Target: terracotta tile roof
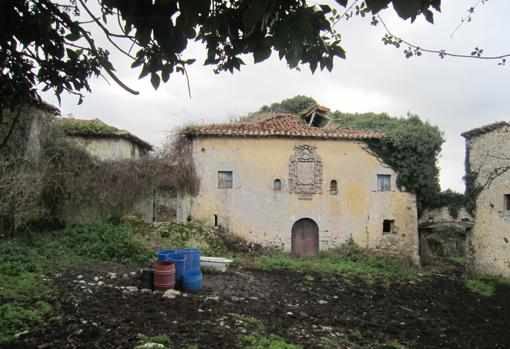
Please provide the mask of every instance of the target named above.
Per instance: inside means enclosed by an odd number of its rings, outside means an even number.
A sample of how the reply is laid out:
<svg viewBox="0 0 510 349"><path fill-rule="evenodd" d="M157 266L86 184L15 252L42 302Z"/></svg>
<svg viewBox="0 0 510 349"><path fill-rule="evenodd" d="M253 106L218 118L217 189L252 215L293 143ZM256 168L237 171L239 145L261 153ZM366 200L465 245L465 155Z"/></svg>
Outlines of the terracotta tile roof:
<svg viewBox="0 0 510 349"><path fill-rule="evenodd" d="M118 137L126 139L134 143L147 150L153 150L153 146L127 131L119 129L113 126L109 125L98 119L84 120L86 119L64 118L56 118L57 121L67 135L73 136L92 137L110 137L108 138Z"/></svg>
<svg viewBox="0 0 510 349"><path fill-rule="evenodd" d="M510 126L510 123L503 121L499 122L497 122L480 127L472 129L461 134L461 136L467 139L496 130L506 126Z"/></svg>
<svg viewBox="0 0 510 349"><path fill-rule="evenodd" d="M279 114L277 115L253 122L241 123L213 124L186 128L183 132L191 136L256 137L287 137L310 138L333 139L378 139L384 136L382 132L334 127L309 127L303 123L299 118L291 114Z"/></svg>

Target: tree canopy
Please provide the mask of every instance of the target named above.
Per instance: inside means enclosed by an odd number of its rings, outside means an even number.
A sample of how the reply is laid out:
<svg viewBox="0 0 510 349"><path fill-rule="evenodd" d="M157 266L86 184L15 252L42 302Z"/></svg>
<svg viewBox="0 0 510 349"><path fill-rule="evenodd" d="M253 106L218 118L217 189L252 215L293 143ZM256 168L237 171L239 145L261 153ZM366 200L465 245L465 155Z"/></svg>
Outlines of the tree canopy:
<svg viewBox="0 0 510 349"><path fill-rule="evenodd" d="M115 73L115 62L110 61L110 51L116 50L128 57L132 67L140 70L140 78L149 78L154 88L167 81L173 73L186 73L186 67L196 59L184 57L189 41L201 41L207 50L206 65L211 65L216 72L239 70L247 54L251 54L255 63L265 61L273 51L292 68L307 64L313 73L317 68L332 70L334 57L345 58L345 52L340 43L340 35L334 29L334 24L344 16L346 9L350 9L355 5L358 12L375 14L391 5L401 18L413 20L421 14L432 23L434 10L440 11L440 0L370 0L360 1L336 0L333 6L299 0L98 0L97 4L81 0L2 0L0 6L0 110L21 104L38 96L37 89L53 90L59 99L64 91L78 96L81 103L83 91L90 91L89 79L93 76L102 76L112 80L126 90L134 94L138 93L122 82ZM108 39L107 46L101 47L92 31L99 29ZM6 118L2 112L0 122Z"/></svg>

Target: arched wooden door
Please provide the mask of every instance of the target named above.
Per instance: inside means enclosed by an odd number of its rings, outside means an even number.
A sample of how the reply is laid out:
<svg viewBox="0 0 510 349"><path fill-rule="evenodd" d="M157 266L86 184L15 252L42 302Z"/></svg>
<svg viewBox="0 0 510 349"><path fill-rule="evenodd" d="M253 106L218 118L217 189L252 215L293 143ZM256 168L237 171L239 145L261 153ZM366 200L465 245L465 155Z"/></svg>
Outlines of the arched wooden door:
<svg viewBox="0 0 510 349"><path fill-rule="evenodd" d="M307 218L303 218L295 222L292 228L291 235L291 254L298 256L313 256L317 254L319 247L319 229L317 224L311 219Z"/></svg>

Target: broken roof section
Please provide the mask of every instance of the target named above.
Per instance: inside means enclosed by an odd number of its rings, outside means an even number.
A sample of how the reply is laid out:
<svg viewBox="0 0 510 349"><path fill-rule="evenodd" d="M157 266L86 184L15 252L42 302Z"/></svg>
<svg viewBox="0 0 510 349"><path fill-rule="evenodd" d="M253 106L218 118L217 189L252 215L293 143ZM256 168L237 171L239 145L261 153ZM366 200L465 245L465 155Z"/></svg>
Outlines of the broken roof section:
<svg viewBox="0 0 510 349"><path fill-rule="evenodd" d="M507 126L510 126L510 123L503 121L499 122L497 122L479 127L465 132L461 134L461 136L467 139L491 132Z"/></svg>
<svg viewBox="0 0 510 349"><path fill-rule="evenodd" d="M98 119L84 120L86 119L64 118L57 118L56 120L61 128L67 135L72 136L90 137L113 138L117 137L126 139L134 143L147 150L153 150L153 146L127 131L119 129L113 126L109 125Z"/></svg>
<svg viewBox="0 0 510 349"><path fill-rule="evenodd" d="M309 127L321 127L328 126L332 122L332 118L330 116L330 109L323 106L317 104L309 109L302 113L301 116L307 123Z"/></svg>
<svg viewBox="0 0 510 349"><path fill-rule="evenodd" d="M384 134L380 132L367 130L351 129L330 126L328 127L316 127L307 125L304 120L292 114L278 114L259 120L253 122L239 123L214 124L199 126L190 126L183 129L183 133L190 136L211 136L234 137L284 137L334 139L349 139L353 140L374 139L382 138Z"/></svg>

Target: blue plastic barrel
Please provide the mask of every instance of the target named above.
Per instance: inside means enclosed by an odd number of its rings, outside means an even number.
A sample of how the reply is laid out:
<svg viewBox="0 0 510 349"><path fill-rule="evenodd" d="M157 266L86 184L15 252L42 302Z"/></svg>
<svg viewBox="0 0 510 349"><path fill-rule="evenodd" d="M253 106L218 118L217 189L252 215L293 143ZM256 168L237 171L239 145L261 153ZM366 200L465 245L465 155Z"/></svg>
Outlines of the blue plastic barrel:
<svg viewBox="0 0 510 349"><path fill-rule="evenodd" d="M185 272L185 265L187 257L187 256L184 255L179 253L166 253L165 255L166 261L172 262L175 263L175 284L176 288L181 287L183 283L183 276Z"/></svg>
<svg viewBox="0 0 510 349"><path fill-rule="evenodd" d="M192 270L198 272L200 271L200 250L197 248L191 248L192 256Z"/></svg>
<svg viewBox="0 0 510 349"><path fill-rule="evenodd" d="M196 291L200 289L202 285L202 273L199 271L192 271L188 272L185 272L183 278L183 289L186 291Z"/></svg>
<svg viewBox="0 0 510 349"><path fill-rule="evenodd" d="M185 268L185 272L192 271L193 271L193 252L191 248L180 248L182 249L177 249L177 253L182 254L186 256Z"/></svg>
<svg viewBox="0 0 510 349"><path fill-rule="evenodd" d="M176 253L176 250L170 249L168 250L161 250L156 253L156 255L158 262L162 262L169 261L166 259L166 255L170 253Z"/></svg>

